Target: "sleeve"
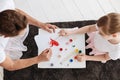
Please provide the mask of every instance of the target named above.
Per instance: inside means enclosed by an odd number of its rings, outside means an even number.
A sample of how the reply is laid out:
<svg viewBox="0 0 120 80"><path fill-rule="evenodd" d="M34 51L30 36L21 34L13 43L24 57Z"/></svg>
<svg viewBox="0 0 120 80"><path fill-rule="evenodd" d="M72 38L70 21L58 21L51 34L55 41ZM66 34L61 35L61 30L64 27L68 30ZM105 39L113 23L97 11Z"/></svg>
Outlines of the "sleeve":
<svg viewBox="0 0 120 80"><path fill-rule="evenodd" d="M1 64L4 60L5 62L6 55L4 51L5 50L0 49L0 62Z"/></svg>
<svg viewBox="0 0 120 80"><path fill-rule="evenodd" d="M5 50L4 49L6 45L7 41L8 43L9 38L0 37L0 63L1 63L5 60L6 56Z"/></svg>

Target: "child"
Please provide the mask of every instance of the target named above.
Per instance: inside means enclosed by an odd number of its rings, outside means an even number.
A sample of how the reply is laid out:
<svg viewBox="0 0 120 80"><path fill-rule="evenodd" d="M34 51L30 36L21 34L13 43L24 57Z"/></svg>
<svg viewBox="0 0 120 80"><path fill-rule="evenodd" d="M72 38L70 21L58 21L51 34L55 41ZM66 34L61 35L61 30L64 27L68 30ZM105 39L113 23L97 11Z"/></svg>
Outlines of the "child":
<svg viewBox="0 0 120 80"><path fill-rule="evenodd" d="M120 58L120 14L118 13L110 13L104 16L99 19L98 20L96 24L85 26L76 30L68 31L62 30L58 33L62 36L64 36L74 34L81 34L88 33L89 39L87 40L88 46L87 44L86 48L92 48L92 52L89 54L94 54L94 56L91 56L83 54L78 54L77 56L77 60L79 61L83 61L87 60L92 61L100 61L105 62L111 59L115 60L119 58Z"/></svg>

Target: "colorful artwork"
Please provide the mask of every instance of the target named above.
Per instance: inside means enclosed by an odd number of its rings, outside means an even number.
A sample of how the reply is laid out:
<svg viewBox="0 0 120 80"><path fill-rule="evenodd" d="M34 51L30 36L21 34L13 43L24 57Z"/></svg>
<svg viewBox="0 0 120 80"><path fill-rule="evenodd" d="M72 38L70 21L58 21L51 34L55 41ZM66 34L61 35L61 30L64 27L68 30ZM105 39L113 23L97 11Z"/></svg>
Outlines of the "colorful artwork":
<svg viewBox="0 0 120 80"><path fill-rule="evenodd" d="M39 32L39 33L35 38L38 48L38 52L40 53L45 49L51 47L52 49L52 51L53 53L51 58L50 61L46 62L42 62L38 64L38 68L85 68L86 66L86 62L78 62L76 59L76 55L81 53L85 53L85 37L83 33L82 35L80 34L67 36L61 37L63 36L59 36L58 31L59 33L60 29L57 29L55 33L49 33L45 31L40 29ZM66 30L70 30L72 29L68 29Z"/></svg>

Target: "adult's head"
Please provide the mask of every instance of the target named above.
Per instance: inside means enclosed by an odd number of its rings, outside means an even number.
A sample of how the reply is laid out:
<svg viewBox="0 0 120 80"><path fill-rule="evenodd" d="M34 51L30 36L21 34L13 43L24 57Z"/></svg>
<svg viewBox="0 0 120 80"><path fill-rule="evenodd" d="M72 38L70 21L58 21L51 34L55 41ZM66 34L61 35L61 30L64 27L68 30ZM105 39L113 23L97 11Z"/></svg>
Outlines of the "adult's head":
<svg viewBox="0 0 120 80"><path fill-rule="evenodd" d="M10 37L16 36L20 34L20 32L26 28L28 22L26 17L23 15L19 13L14 10L6 10L2 12L0 12L0 34L5 36Z"/></svg>

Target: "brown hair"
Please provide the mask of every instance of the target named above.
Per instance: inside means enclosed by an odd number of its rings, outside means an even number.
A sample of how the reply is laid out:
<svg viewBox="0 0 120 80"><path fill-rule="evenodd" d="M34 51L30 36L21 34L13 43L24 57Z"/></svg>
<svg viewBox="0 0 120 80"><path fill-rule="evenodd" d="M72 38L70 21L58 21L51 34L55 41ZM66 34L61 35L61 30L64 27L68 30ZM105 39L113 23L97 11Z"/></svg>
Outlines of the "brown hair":
<svg viewBox="0 0 120 80"><path fill-rule="evenodd" d="M19 13L14 10L6 10L0 13L0 34L4 35L9 37L16 36L18 35L20 31L26 28L28 22L26 17L23 15Z"/></svg>
<svg viewBox="0 0 120 80"><path fill-rule="evenodd" d="M120 14L118 13L110 13L100 18L97 22L98 27L101 27L104 33L108 35L114 34L115 33L120 32Z"/></svg>

